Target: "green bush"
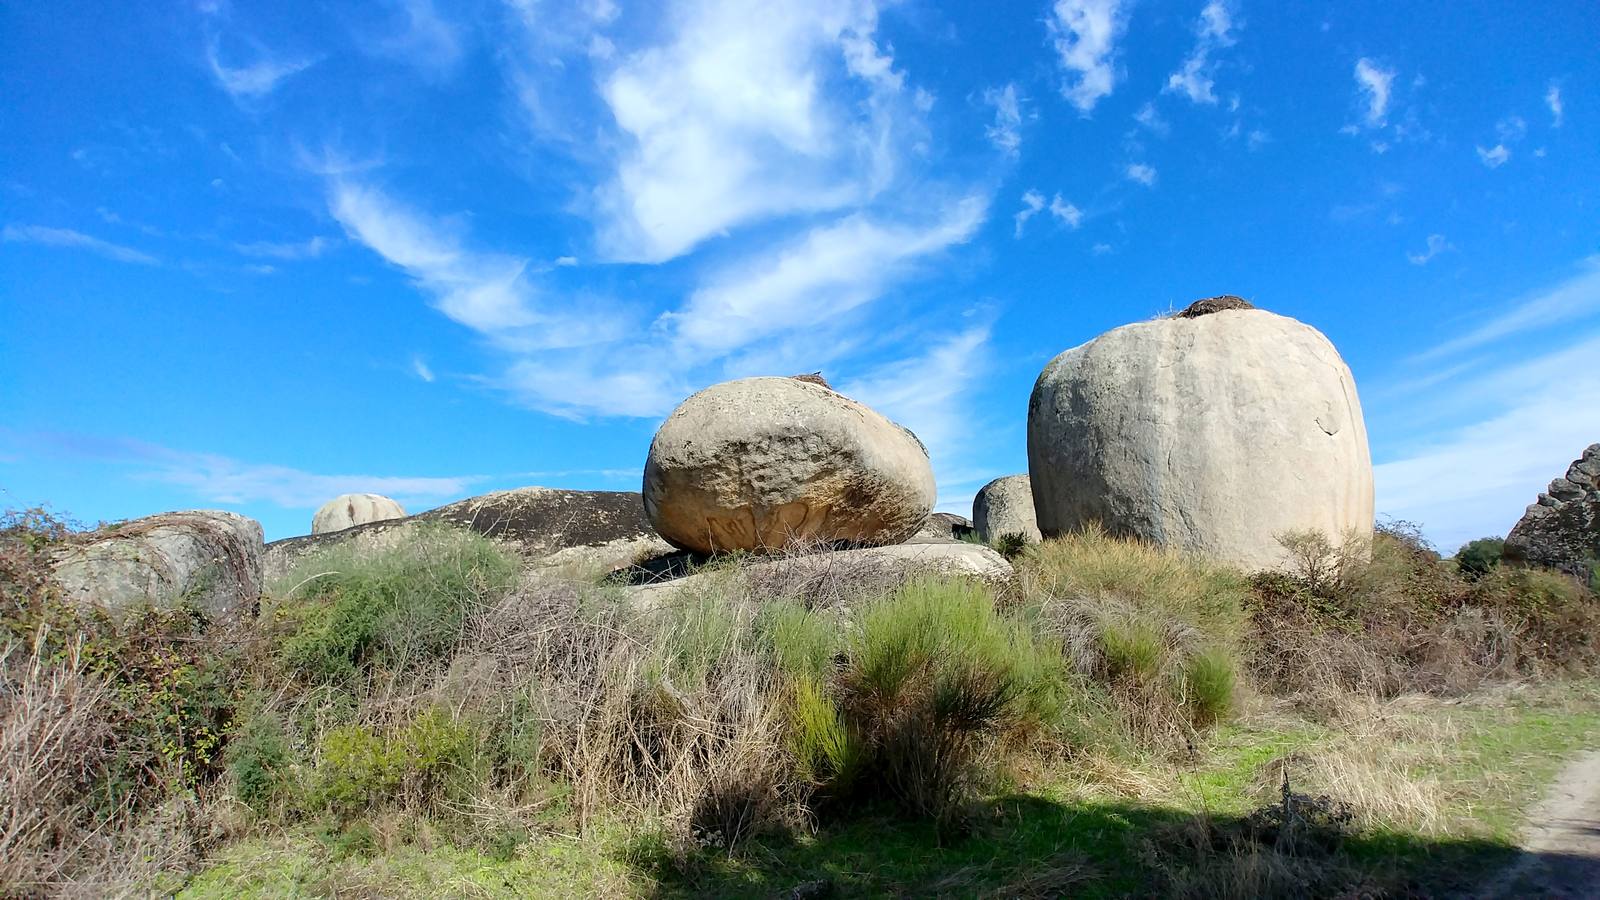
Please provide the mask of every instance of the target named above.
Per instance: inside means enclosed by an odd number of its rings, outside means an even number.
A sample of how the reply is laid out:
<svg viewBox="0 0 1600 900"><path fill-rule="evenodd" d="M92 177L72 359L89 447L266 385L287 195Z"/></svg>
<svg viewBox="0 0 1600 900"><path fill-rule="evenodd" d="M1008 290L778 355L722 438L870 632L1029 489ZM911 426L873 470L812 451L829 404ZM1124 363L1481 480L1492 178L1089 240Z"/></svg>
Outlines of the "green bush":
<svg viewBox="0 0 1600 900"><path fill-rule="evenodd" d="M270 715L254 715L239 726L229 742L225 756L229 773L233 777L238 798L258 813L268 813L282 800L291 782L294 757L280 722Z"/></svg>
<svg viewBox="0 0 1600 900"><path fill-rule="evenodd" d="M442 527L419 529L401 545L378 552L361 553L341 548L303 560L283 582L299 588L293 595L282 598L278 612L291 628L281 651L285 662L312 679L347 680L371 666L397 672L442 658L455 646L468 611L486 606L512 585L517 565L484 537L462 530Z"/></svg>
<svg viewBox="0 0 1600 900"><path fill-rule="evenodd" d="M1108 692L1110 709L1126 734L1082 734L1075 737L1120 746L1130 737L1140 744L1161 746L1184 738L1195 728L1226 718L1233 708L1242 660L1248 608L1252 599L1248 580L1234 569L1135 541L1111 537L1097 526L1031 547L1018 568L1040 632L1057 636L1074 671ZM1101 720L1092 710L1069 718L1074 722Z"/></svg>
<svg viewBox="0 0 1600 900"><path fill-rule="evenodd" d="M838 638L819 613L793 606L770 611L763 621L778 669L790 677L790 745L804 777L813 780L824 798L835 801L878 794L910 814L947 821L958 811L969 785L978 775L982 749L1011 736L1051 727L1061 711L1065 680L1058 647L1038 642L1021 622L1000 614L988 589L969 581L912 580L891 594L867 603L858 620Z"/></svg>
<svg viewBox="0 0 1600 900"><path fill-rule="evenodd" d="M404 775L404 764L399 752L380 735L361 725L346 725L331 729L322 738L316 772L316 786L312 802L341 815L353 814L395 799Z"/></svg>
<svg viewBox="0 0 1600 900"><path fill-rule="evenodd" d="M1474 581L1489 573L1489 571L1499 565L1503 554L1505 542L1503 538L1487 537L1474 540L1464 545L1456 554L1457 567L1464 578Z"/></svg>

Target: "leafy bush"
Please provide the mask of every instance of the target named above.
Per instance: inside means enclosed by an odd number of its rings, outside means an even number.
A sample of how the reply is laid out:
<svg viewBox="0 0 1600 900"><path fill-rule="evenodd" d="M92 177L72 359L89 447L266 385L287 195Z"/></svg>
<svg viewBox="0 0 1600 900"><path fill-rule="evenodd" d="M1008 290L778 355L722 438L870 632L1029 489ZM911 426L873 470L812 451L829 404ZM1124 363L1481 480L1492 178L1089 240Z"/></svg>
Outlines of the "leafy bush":
<svg viewBox="0 0 1600 900"><path fill-rule="evenodd" d="M458 640L468 612L487 606L512 584L517 565L485 538L463 530L441 527L417 530L402 544L383 551L363 553L350 549L336 549L304 561L284 581L300 588L295 594L281 598L280 615L289 622L290 632L283 644L284 661L310 678L345 680L370 667L402 672L446 656Z"/></svg>
<svg viewBox="0 0 1600 900"><path fill-rule="evenodd" d="M1456 553L1456 561L1460 573L1469 580L1477 580L1499 565L1503 554L1505 542L1503 538L1493 537L1485 537L1468 542Z"/></svg>
<svg viewBox="0 0 1600 900"><path fill-rule="evenodd" d="M258 813L268 813L282 801L290 780L294 758L280 722L270 715L256 715L247 719L229 742L225 759L239 799Z"/></svg>

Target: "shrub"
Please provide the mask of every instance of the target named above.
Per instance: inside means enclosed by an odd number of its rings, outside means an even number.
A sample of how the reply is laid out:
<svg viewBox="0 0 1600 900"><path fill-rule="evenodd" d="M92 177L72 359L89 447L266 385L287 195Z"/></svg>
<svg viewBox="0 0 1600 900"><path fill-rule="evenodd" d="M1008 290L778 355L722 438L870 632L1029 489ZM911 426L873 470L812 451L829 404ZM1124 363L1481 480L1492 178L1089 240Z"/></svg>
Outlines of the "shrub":
<svg viewBox="0 0 1600 900"><path fill-rule="evenodd" d="M229 742L225 759L239 799L258 813L268 813L281 803L290 781L294 758L284 734L283 726L274 716L259 714L246 719Z"/></svg>
<svg viewBox="0 0 1600 900"><path fill-rule="evenodd" d="M1456 563L1461 574L1469 580L1475 581L1500 564L1505 544L1504 539L1496 537L1485 537L1468 542L1456 553Z"/></svg>
<svg viewBox="0 0 1600 900"><path fill-rule="evenodd" d="M1025 550L1029 542L1026 535L1020 532L1009 532L997 536L992 544L993 549L1007 559L1015 559Z"/></svg>
<svg viewBox="0 0 1600 900"><path fill-rule="evenodd" d="M339 548L303 561L282 583L298 586L298 593L280 598L279 615L289 623L290 632L283 644L283 659L310 678L345 680L372 666L402 672L444 657L457 643L468 613L491 603L509 587L517 572L515 563L483 537L457 528L421 528L400 545L383 551L365 553Z"/></svg>
<svg viewBox="0 0 1600 900"><path fill-rule="evenodd" d="M1012 734L1033 732L1052 723L1059 713L1064 682L1058 648L1038 642L1020 622L1001 616L988 589L973 582L919 579L870 604L844 641L838 666L824 683L805 676L796 682L790 722L796 754L827 796L835 800L864 793L882 795L906 812L948 822L958 811L977 772L982 749Z"/></svg>
<svg viewBox="0 0 1600 900"><path fill-rule="evenodd" d="M1558 573L1467 562L1488 557L1491 540L1473 541L1454 563L1443 561L1408 522L1379 525L1367 555L1337 553L1319 566L1298 566L1292 574L1261 573L1251 579L1257 595L1253 661L1258 681L1269 689L1313 702L1333 701L1353 690L1386 698L1407 692L1461 692L1493 679L1534 672L1543 667L1586 668L1600 661L1600 637L1595 637L1600 611L1579 582Z"/></svg>
<svg viewBox="0 0 1600 900"><path fill-rule="evenodd" d="M1019 569L1041 630L1058 638L1075 672L1104 686L1125 731L1146 746L1162 747L1186 741L1195 728L1226 718L1234 707L1250 593L1247 580L1235 570L1136 541L1112 537L1097 526L1029 548ZM1092 738L1122 743L1117 735L1088 735Z"/></svg>

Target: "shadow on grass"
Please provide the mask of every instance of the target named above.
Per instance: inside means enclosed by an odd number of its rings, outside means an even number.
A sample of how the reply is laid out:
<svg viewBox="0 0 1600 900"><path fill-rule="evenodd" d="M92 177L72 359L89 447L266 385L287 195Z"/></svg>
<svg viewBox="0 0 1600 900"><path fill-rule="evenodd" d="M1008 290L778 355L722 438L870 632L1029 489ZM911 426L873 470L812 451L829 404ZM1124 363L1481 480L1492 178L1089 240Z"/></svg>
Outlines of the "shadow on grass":
<svg viewBox="0 0 1600 900"><path fill-rule="evenodd" d="M657 884L656 897L1082 897L1213 896L1354 897L1449 897L1467 895L1518 856L1515 848L1493 841L1425 838L1400 834L1350 835L1335 826L1297 826L1286 836L1270 825L1263 829L1261 817L1199 817L1187 811L1126 804L1064 803L1016 794L976 807L961 836L942 835L930 824L870 814L807 836L770 835L748 842L732 855L713 849L674 853L660 843L632 846L628 861Z"/></svg>

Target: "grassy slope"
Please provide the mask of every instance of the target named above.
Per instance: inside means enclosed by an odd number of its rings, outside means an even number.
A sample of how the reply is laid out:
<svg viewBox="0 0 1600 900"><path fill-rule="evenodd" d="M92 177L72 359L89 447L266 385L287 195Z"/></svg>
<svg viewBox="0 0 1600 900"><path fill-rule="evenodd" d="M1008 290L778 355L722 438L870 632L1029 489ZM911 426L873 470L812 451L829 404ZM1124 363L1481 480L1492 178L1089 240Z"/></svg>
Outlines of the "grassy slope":
<svg viewBox="0 0 1600 900"><path fill-rule="evenodd" d="M376 854L342 853L310 834L237 843L218 852L213 866L189 883L183 897L318 896L351 892L398 896L478 895L487 896L770 896L806 882L829 879L843 895L1049 895L1070 889L1075 896L1118 896L1149 889L1155 849L1183 845L1201 811L1221 825L1272 797L1273 782L1262 767L1289 754L1316 754L1343 741L1358 746L1374 742L1358 733L1262 714L1223 728L1193 761L1153 760L1143 764L1090 764L1078 771L1037 772L1018 777L1024 788L988 799L975 813L970 835L942 842L932 826L871 817L797 841L757 843L733 859L712 850L675 865L648 830L622 825L598 828L582 838L550 834L535 837L501 860L439 842L413 841ZM1439 816L1424 828L1376 828L1347 847L1357 864L1377 872L1406 871L1433 888L1468 878L1509 859L1522 811L1535 800L1571 754L1600 742L1600 684L1555 683L1524 691L1502 690L1460 701L1412 700L1400 711L1379 709L1379 720L1405 719L1383 739L1379 760L1404 777L1438 786ZM1163 852L1167 867L1184 863Z"/></svg>

